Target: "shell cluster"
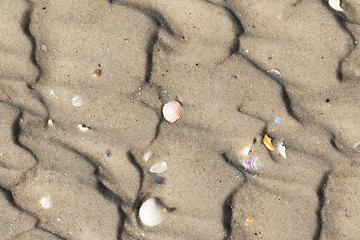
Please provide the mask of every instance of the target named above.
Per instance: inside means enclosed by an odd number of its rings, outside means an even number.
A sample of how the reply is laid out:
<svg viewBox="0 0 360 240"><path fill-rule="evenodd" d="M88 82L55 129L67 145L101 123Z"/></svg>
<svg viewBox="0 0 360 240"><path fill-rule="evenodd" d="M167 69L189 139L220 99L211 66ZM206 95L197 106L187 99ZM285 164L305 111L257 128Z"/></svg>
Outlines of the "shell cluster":
<svg viewBox="0 0 360 240"><path fill-rule="evenodd" d="M166 103L163 107L162 112L165 119L166 120L171 123L173 123L179 119L180 119L183 113L184 109L182 105L177 101L173 101Z"/></svg>

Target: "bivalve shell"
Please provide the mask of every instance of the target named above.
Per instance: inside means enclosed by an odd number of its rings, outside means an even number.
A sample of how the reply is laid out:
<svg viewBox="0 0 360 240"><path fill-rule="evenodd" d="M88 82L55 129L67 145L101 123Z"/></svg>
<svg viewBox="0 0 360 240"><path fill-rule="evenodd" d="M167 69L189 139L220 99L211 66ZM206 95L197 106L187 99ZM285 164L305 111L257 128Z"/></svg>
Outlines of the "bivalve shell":
<svg viewBox="0 0 360 240"><path fill-rule="evenodd" d="M167 166L166 162L159 162L155 164L150 168L150 172L155 173L161 173L167 170Z"/></svg>
<svg viewBox="0 0 360 240"><path fill-rule="evenodd" d="M163 220L161 215L162 211L161 207L160 207L157 199L155 198L150 198L144 202L140 208L139 213L139 217L142 224L148 227L153 227L159 225L162 221Z"/></svg>
<svg viewBox="0 0 360 240"><path fill-rule="evenodd" d="M182 105L177 101L173 101L169 102L164 105L162 110L164 118L168 121L168 122L173 123L179 119L180 119L183 113L184 109Z"/></svg>
<svg viewBox="0 0 360 240"><path fill-rule="evenodd" d="M249 156L249 157L242 159L241 163L244 168L251 171L258 170L260 167L260 160L255 156Z"/></svg>
<svg viewBox="0 0 360 240"><path fill-rule="evenodd" d="M355 150L355 151L360 152L360 142L356 142L358 143L355 143L353 147Z"/></svg>

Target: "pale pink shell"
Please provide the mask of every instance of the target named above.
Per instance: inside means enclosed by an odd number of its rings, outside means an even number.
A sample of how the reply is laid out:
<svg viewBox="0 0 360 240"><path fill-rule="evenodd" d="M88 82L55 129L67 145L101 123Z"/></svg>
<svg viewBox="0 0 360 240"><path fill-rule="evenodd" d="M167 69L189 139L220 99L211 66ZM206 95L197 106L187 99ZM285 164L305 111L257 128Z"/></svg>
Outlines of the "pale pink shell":
<svg viewBox="0 0 360 240"><path fill-rule="evenodd" d="M164 105L162 110L164 118L168 121L168 122L173 123L179 119L182 116L184 108L183 107L178 101L172 101L170 102L169 102Z"/></svg>

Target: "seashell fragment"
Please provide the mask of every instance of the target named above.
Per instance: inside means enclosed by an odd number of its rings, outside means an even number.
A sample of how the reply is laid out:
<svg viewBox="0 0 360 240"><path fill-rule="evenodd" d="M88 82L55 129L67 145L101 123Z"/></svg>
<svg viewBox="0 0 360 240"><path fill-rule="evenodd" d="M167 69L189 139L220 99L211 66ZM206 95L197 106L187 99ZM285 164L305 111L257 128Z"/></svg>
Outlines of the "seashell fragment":
<svg viewBox="0 0 360 240"><path fill-rule="evenodd" d="M143 157L144 162L146 162L152 157L153 153L151 150L147 150L149 151L146 151Z"/></svg>
<svg viewBox="0 0 360 240"><path fill-rule="evenodd" d="M52 126L54 123L53 119L48 119L47 124L48 126Z"/></svg>
<svg viewBox="0 0 360 240"><path fill-rule="evenodd" d="M270 150L272 151L276 149L275 148L272 143L272 140L266 133L263 138L263 142L266 147Z"/></svg>
<svg viewBox="0 0 360 240"><path fill-rule="evenodd" d="M102 70L100 69L96 69L95 71L94 69L93 76L93 77L97 78L101 77L102 73Z"/></svg>
<svg viewBox="0 0 360 240"><path fill-rule="evenodd" d="M153 173L161 173L167 170L167 166L166 162L159 162L155 164L150 168L150 170L149 171Z"/></svg>
<svg viewBox="0 0 360 240"><path fill-rule="evenodd" d="M343 12L344 10L341 6L341 0L328 0L328 3L330 7L337 11Z"/></svg>
<svg viewBox="0 0 360 240"><path fill-rule="evenodd" d="M253 171L254 170L258 170L260 167L260 163L259 159L255 156L252 156L242 159L241 163L242 165L245 169Z"/></svg>
<svg viewBox="0 0 360 240"><path fill-rule="evenodd" d="M239 152L239 155L243 157L249 156L248 155L250 151L251 151L250 146L246 146L242 148L241 148Z"/></svg>
<svg viewBox="0 0 360 240"><path fill-rule="evenodd" d="M139 213L139 217L142 224L148 227L153 227L159 225L162 221L163 220L161 215L162 211L162 210L158 203L158 200L154 198L150 198L144 202L140 208Z"/></svg>
<svg viewBox="0 0 360 240"><path fill-rule="evenodd" d="M284 145L283 146L283 141L279 141L276 145L276 149L283 158L286 159L286 151L285 153L286 149Z"/></svg>
<svg viewBox="0 0 360 240"><path fill-rule="evenodd" d="M247 226L253 223L254 222L254 218L252 217L248 217L246 220L246 224Z"/></svg>
<svg viewBox="0 0 360 240"><path fill-rule="evenodd" d="M164 105L162 110L164 118L165 118L168 122L173 123L178 120L182 116L184 108L183 107L178 101L172 101L170 102L169 102Z"/></svg>
<svg viewBox="0 0 360 240"><path fill-rule="evenodd" d="M353 147L355 150L356 151L360 153L360 142L356 142L358 143L355 143Z"/></svg>
<svg viewBox="0 0 360 240"><path fill-rule="evenodd" d="M281 74L279 70L275 69L273 69L265 71L270 75L276 78L280 78Z"/></svg>
<svg viewBox="0 0 360 240"><path fill-rule="evenodd" d="M72 102L73 106L78 107L83 105L83 102L81 97L77 95L75 95L74 97L73 95Z"/></svg>
<svg viewBox="0 0 360 240"><path fill-rule="evenodd" d="M90 130L90 128L84 124L78 124L78 127L81 132L86 132Z"/></svg>
<svg viewBox="0 0 360 240"><path fill-rule="evenodd" d="M41 206L43 209L47 209L51 207L52 206L52 202L50 196L45 196L47 197L42 197L39 202Z"/></svg>

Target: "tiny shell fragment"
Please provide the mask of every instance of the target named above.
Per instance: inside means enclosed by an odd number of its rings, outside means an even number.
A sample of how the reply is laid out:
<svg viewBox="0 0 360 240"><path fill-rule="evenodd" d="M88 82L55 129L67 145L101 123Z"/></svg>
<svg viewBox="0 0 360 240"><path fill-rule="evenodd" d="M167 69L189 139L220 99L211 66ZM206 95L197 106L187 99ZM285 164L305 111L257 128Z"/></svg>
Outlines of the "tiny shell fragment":
<svg viewBox="0 0 360 240"><path fill-rule="evenodd" d="M90 130L90 128L84 124L78 124L78 127L81 132L86 132Z"/></svg>
<svg viewBox="0 0 360 240"><path fill-rule="evenodd" d="M41 206L43 209L47 209L51 207L52 205L51 199L50 196L45 196L47 197L42 197L39 202Z"/></svg>
<svg viewBox="0 0 360 240"><path fill-rule="evenodd" d="M286 151L285 153L286 149L285 146L284 146L282 141L279 141L277 144L276 149L283 158L286 159Z"/></svg>
<svg viewBox="0 0 360 240"><path fill-rule="evenodd" d="M170 102L169 102L164 105L162 110L164 118L165 118L168 122L173 123L178 120L182 116L184 108L183 107L178 101L172 101Z"/></svg>
<svg viewBox="0 0 360 240"><path fill-rule="evenodd" d="M78 107L83 105L83 102L81 97L77 95L75 95L74 97L73 95L72 102L73 106Z"/></svg>
<svg viewBox="0 0 360 240"><path fill-rule="evenodd" d="M93 77L97 78L101 77L102 73L102 70L100 69L96 69L93 74Z"/></svg>
<svg viewBox="0 0 360 240"><path fill-rule="evenodd" d="M54 123L55 122L51 119L48 119L47 125L50 126L52 126Z"/></svg>
<svg viewBox="0 0 360 240"><path fill-rule="evenodd" d="M360 152L360 142L356 142L358 143L355 143L353 147L355 150L355 151Z"/></svg>
<svg viewBox="0 0 360 240"><path fill-rule="evenodd" d="M155 164L150 168L150 172L155 173L161 173L167 170L167 166L166 162L159 162Z"/></svg>
<svg viewBox="0 0 360 240"><path fill-rule="evenodd" d="M249 156L248 155L249 153L251 149L250 150L250 146L244 146L246 147L242 147L239 152L239 155L243 157Z"/></svg>
<svg viewBox="0 0 360 240"><path fill-rule="evenodd" d="M143 157L144 162L146 162L152 157L153 153L151 150L147 150L149 151L146 151Z"/></svg>
<svg viewBox="0 0 360 240"><path fill-rule="evenodd" d="M270 150L272 151L276 149L275 148L272 143L272 140L266 133L263 138L263 142L266 147Z"/></svg>
<svg viewBox="0 0 360 240"><path fill-rule="evenodd" d="M162 210L158 203L158 200L154 198L150 198L144 202L140 208L139 213L139 217L142 224L148 227L153 227L159 225L162 221L163 220L161 214Z"/></svg>

